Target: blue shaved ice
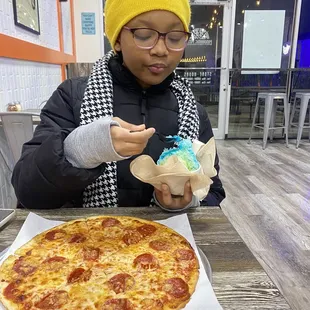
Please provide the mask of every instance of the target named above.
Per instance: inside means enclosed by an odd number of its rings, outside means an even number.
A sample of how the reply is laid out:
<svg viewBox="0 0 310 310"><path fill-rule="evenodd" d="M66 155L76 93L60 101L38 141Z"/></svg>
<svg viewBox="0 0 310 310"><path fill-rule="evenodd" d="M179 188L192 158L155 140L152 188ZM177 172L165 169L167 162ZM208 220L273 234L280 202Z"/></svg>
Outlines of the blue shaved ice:
<svg viewBox="0 0 310 310"><path fill-rule="evenodd" d="M173 138L175 142L177 145L177 147L169 149L164 149L164 150L159 159L157 162L158 165L164 165L170 156L176 155L180 161L184 164L189 171L194 171L198 169L199 169L200 165L193 150L192 146L192 142L188 139L182 139L181 137L177 136L169 136L169 138Z"/></svg>

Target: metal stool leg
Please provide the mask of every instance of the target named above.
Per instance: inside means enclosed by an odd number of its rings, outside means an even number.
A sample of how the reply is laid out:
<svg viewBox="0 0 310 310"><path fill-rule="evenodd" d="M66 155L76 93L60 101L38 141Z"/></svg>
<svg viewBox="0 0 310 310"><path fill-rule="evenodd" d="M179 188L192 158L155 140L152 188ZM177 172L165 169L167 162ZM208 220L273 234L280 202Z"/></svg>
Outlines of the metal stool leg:
<svg viewBox="0 0 310 310"><path fill-rule="evenodd" d="M270 127L275 127L276 125L277 113L278 107L278 103L279 102L275 101L272 106L271 118L270 123ZM275 131L274 129L270 129L270 133L269 138L270 136L270 142L274 141L273 140L274 132Z"/></svg>
<svg viewBox="0 0 310 310"><path fill-rule="evenodd" d="M276 121L277 110L278 104L276 100L272 106L272 112L270 125L272 128L275 127ZM276 130L272 129L270 131L270 142L274 141L273 140L274 134L274 131Z"/></svg>
<svg viewBox="0 0 310 310"><path fill-rule="evenodd" d="M286 146L289 147L288 137L289 121L289 111L288 102L287 95L283 100L284 105L284 109L285 125L285 130L286 142Z"/></svg>
<svg viewBox="0 0 310 310"><path fill-rule="evenodd" d="M304 98L302 98L300 105L299 123L298 124L298 131L296 147L297 149L299 146L302 135L304 125L307 111L308 105L308 101Z"/></svg>
<svg viewBox="0 0 310 310"><path fill-rule="evenodd" d="M289 121L288 130L289 132L291 128L290 124L291 114L291 104L288 100L288 107ZM283 128L282 131L282 137L284 137L285 133L285 128ZM285 126L285 118L283 118L283 126Z"/></svg>
<svg viewBox="0 0 310 310"><path fill-rule="evenodd" d="M290 125L290 128L293 123L294 118L296 109L297 97L296 95L295 97L292 110L290 120L289 127Z"/></svg>
<svg viewBox="0 0 310 310"><path fill-rule="evenodd" d="M264 130L263 145L263 149L265 149L267 144L268 135L270 126L272 110L273 102L273 100L271 96L269 96L266 98L265 105L264 122Z"/></svg>
<svg viewBox="0 0 310 310"><path fill-rule="evenodd" d="M251 142L251 140L253 129L255 125L257 115L259 107L259 103L261 98L258 96L256 103L254 114L252 122L252 124L250 132L250 136L248 142L249 145Z"/></svg>

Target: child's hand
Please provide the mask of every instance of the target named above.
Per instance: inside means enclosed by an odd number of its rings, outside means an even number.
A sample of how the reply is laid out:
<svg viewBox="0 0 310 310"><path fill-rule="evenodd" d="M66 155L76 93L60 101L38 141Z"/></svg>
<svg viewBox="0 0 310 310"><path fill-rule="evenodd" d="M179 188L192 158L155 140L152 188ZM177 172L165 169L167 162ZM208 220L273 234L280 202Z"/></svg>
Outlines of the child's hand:
<svg viewBox="0 0 310 310"><path fill-rule="evenodd" d="M116 152L121 156L126 157L141 154L145 148L149 140L155 132L155 128L151 128L145 129L145 125L141 125L137 126L126 122L117 117L114 117L113 120L117 121L121 127L115 126L111 126L111 135L113 146ZM131 131L137 131L135 132L129 132Z"/></svg>
<svg viewBox="0 0 310 310"><path fill-rule="evenodd" d="M174 197L171 195L169 186L165 184L163 184L161 190L159 190L155 188L155 193L157 201L159 202L162 207L169 209L177 210L178 209L182 209L189 205L191 203L193 196L192 190L191 189L190 182L185 183L184 191L184 195L179 197Z"/></svg>

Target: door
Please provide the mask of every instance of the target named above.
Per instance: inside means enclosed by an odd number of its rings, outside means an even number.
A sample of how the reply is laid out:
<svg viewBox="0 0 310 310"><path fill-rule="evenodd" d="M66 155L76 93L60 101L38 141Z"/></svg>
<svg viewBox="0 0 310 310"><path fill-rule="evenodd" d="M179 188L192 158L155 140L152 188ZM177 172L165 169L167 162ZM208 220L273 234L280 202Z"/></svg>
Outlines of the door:
<svg viewBox="0 0 310 310"><path fill-rule="evenodd" d="M192 35L183 57L177 71L181 75L185 77L190 83L196 100L206 108L213 130L216 139L225 139L225 128L229 88L229 77L230 37L231 33L230 26L232 18L232 8L231 1L212 1L196 0L191 3L192 10L191 31Z"/></svg>

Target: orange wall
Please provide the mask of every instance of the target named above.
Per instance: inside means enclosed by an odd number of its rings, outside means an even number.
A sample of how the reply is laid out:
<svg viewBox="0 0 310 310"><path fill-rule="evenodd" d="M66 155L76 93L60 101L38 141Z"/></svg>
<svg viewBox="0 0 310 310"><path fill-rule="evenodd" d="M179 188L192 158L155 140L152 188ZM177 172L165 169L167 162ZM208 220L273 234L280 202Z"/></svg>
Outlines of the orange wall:
<svg viewBox="0 0 310 310"><path fill-rule="evenodd" d="M72 47L73 55L65 54L64 51L63 33L62 24L62 20L61 3L57 0L53 0L57 2L58 17L59 33L59 41L60 51L54 50L9 36L0 33L0 57L4 57L37 62L47 63L52 64L57 64L61 65L62 71L62 78L64 81L66 77L65 70L65 64L72 63L76 62L75 34L74 23L74 7L73 0L70 0L71 18L72 40Z"/></svg>

